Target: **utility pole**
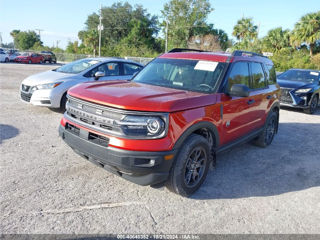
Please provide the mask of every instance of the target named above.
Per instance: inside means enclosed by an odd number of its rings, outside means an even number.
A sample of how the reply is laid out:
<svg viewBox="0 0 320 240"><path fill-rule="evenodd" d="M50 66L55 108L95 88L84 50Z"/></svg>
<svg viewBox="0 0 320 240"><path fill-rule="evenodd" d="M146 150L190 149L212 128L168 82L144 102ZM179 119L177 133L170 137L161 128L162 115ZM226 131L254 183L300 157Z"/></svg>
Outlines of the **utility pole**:
<svg viewBox="0 0 320 240"><path fill-rule="evenodd" d="M38 31L39 35L39 39L41 42L41 31L45 31L41 29L36 29L34 30Z"/></svg>
<svg viewBox="0 0 320 240"><path fill-rule="evenodd" d="M0 47L2 47L2 33L0 31Z"/></svg>
<svg viewBox="0 0 320 240"><path fill-rule="evenodd" d="M101 31L103 30L102 19L102 4L100 7L99 26L98 24L99 36L99 58L101 55Z"/></svg>
<svg viewBox="0 0 320 240"><path fill-rule="evenodd" d="M56 47L57 49L60 41L61 40L57 40L56 43Z"/></svg>
<svg viewBox="0 0 320 240"><path fill-rule="evenodd" d="M169 51L168 50L168 20L166 20L166 30L165 45L165 52Z"/></svg>

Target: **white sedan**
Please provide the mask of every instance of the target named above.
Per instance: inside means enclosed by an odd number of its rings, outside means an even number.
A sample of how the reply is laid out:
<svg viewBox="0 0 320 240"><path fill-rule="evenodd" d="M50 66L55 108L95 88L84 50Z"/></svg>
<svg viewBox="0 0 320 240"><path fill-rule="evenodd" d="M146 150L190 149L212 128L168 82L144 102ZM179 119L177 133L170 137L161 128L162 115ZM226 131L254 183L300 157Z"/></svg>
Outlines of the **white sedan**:
<svg viewBox="0 0 320 240"><path fill-rule="evenodd" d="M78 60L62 66L56 69L33 75L23 80L20 89L20 94L22 101L29 102L34 105L43 106L53 108L59 108L64 109L67 100L66 96L68 89L77 84L90 81L103 80L130 80L134 74L144 68L141 64L123 59L115 58L88 58L84 59Z"/></svg>
<svg viewBox="0 0 320 240"><path fill-rule="evenodd" d="M0 51L0 62L9 62L9 56L6 52L2 51Z"/></svg>

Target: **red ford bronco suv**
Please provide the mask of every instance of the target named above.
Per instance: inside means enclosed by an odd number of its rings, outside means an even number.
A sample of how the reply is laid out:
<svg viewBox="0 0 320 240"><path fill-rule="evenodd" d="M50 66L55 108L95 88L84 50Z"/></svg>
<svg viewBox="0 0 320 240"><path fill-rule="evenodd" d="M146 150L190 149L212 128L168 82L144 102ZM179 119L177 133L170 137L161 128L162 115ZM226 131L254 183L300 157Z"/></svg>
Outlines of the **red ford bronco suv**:
<svg viewBox="0 0 320 240"><path fill-rule="evenodd" d="M268 58L255 53L240 51L230 53L219 53L182 49L174 49L153 60L130 81L111 81L79 84L69 90L65 113L61 121L59 132L64 141L80 155L98 165L130 181L142 185L160 186L164 184L172 191L183 196L188 196L196 191L205 179L210 164L215 163L216 154L240 143L252 140L259 146L264 147L271 143L278 129L279 113L279 87L276 83L276 76L272 61Z"/></svg>

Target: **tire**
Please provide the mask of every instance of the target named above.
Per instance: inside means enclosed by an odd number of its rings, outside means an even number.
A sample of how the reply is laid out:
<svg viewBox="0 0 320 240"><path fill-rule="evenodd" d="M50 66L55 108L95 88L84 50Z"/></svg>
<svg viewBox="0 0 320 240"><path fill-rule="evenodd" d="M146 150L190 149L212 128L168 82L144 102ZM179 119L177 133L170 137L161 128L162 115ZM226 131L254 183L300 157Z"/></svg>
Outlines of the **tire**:
<svg viewBox="0 0 320 240"><path fill-rule="evenodd" d="M28 64L31 64L33 62L30 60L29 59Z"/></svg>
<svg viewBox="0 0 320 240"><path fill-rule="evenodd" d="M171 169L169 177L166 183L166 187L171 191L182 196L187 197L197 191L205 179L208 172L209 167L211 160L211 153L210 146L207 140L203 137L199 135L191 134L184 143Z"/></svg>
<svg viewBox="0 0 320 240"><path fill-rule="evenodd" d="M65 112L66 108L67 96L66 98L67 93L68 92L64 93L61 99L60 104L60 110L61 112Z"/></svg>
<svg viewBox="0 0 320 240"><path fill-rule="evenodd" d="M42 64L43 63L41 59L39 63Z"/></svg>
<svg viewBox="0 0 320 240"><path fill-rule="evenodd" d="M9 62L9 58L5 58L5 62L8 63Z"/></svg>
<svg viewBox="0 0 320 240"><path fill-rule="evenodd" d="M263 130L260 134L253 142L256 146L262 147L264 148L271 144L276 133L277 133L278 125L279 118L278 113L273 111L268 116Z"/></svg>
<svg viewBox="0 0 320 240"><path fill-rule="evenodd" d="M304 109L305 113L312 114L315 112L318 106L318 96L316 95L314 95L310 101L309 108L305 110Z"/></svg>

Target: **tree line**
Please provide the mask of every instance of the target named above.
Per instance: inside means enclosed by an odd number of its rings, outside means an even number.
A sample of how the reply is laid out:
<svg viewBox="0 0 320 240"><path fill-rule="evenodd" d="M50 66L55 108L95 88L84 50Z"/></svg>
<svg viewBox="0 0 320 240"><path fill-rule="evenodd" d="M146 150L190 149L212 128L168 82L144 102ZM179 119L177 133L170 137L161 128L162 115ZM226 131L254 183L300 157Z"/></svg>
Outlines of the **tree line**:
<svg viewBox="0 0 320 240"><path fill-rule="evenodd" d="M194 48L211 51L224 51L229 48L233 50L240 49L262 53L268 52L273 54L272 58L279 72L293 67L304 68L320 68L320 11L307 14L298 21L292 31L280 27L270 30L264 38L258 38L258 26L254 24L252 18L241 18L234 27L232 34L238 41L232 41L224 31L207 22L207 16L215 10L208 0L171 0L163 6L160 17L149 14L141 5L132 6L127 2L121 2L115 3L108 7L103 7L100 12L90 14L86 20L84 29L78 32L79 41L69 42L66 48L66 53L98 55L99 35L98 27L100 14L104 28L101 34L101 56L131 56L154 57L168 49L177 47L188 48ZM43 46L39 36L33 31L25 31L13 30L11 33L16 47L23 50L31 48L37 50L48 47ZM63 51L61 48L55 51Z"/></svg>

